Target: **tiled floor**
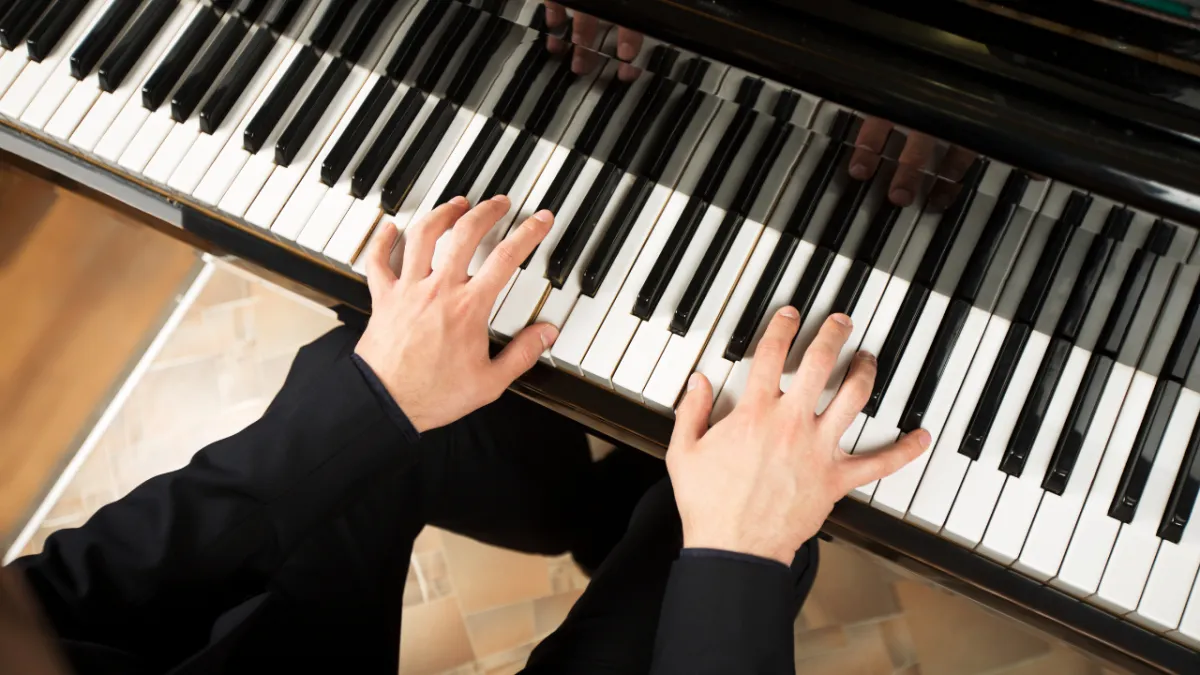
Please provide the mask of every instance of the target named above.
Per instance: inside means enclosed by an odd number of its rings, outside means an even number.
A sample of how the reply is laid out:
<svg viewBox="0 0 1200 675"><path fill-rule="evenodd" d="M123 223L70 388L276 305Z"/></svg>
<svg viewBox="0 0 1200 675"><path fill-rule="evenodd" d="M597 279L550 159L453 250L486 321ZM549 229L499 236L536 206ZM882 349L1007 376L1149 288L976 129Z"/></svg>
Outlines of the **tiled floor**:
<svg viewBox="0 0 1200 675"><path fill-rule="evenodd" d="M335 324L330 313L294 296L219 266L177 329L24 550L37 551L52 530L81 524L101 505L119 497L151 475L180 466L202 445L237 431L258 417L281 383L297 348ZM824 546L821 570L815 588L795 626L797 671L806 675L916 675L1100 675L1106 672L1083 656L950 593L931 586L858 550L832 543ZM401 673L405 675L497 675L519 672L533 645L557 627L587 582L569 559L528 556L486 546L455 535L430 529L423 532L414 549L406 588Z"/></svg>

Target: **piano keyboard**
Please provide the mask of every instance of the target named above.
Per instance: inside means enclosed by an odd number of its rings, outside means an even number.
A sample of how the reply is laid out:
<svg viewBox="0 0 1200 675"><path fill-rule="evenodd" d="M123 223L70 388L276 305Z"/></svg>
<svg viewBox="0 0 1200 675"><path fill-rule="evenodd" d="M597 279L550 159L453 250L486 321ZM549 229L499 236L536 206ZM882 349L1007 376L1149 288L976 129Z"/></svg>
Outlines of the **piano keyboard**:
<svg viewBox="0 0 1200 675"><path fill-rule="evenodd" d="M0 114L11 124L192 203L198 203L334 265L361 273L359 254L379 227L405 228L436 205L461 194L473 202L503 192L517 208L485 240L471 266L472 273L514 224L545 207L557 213L554 228L497 299L490 328L500 340L539 320L562 329L543 361L669 415L693 370L707 375L716 393L714 422L738 404L766 319L789 303L805 317L780 386L786 390L803 353L826 315L844 311L855 323L820 406L827 405L859 348L878 354L879 372L870 403L841 441L848 452L869 453L922 426L935 438L931 450L896 475L855 490L852 498L1176 641L1200 647L1200 526L1187 527L1200 490L1200 367L1193 364L1200 338L1200 254L1193 229L982 157L976 160L949 207L926 206L934 177L908 207L890 203L887 191L906 137L892 131L877 174L865 182L849 178L849 161L861 117L834 104L648 39L634 79L614 60L583 74L573 73L571 53L549 47L541 3L432 0L54 0L11 0L0 20ZM602 34L594 47L611 53L616 34Z"/></svg>

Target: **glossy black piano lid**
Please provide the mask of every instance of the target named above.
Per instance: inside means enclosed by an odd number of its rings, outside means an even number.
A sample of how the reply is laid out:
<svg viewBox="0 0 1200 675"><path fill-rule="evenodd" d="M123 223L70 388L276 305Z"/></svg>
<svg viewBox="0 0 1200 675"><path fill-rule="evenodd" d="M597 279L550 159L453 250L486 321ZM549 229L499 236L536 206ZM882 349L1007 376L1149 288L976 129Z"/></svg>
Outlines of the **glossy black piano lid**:
<svg viewBox="0 0 1200 675"><path fill-rule="evenodd" d="M1173 100L1200 88L1200 78L1127 56L1110 49L1022 23L955 0L925 0L917 4L877 0L759 0L567 0L563 3L744 69L918 130L935 130L940 137L1024 169L1068 182L1194 226L1200 225L1200 112Z"/></svg>

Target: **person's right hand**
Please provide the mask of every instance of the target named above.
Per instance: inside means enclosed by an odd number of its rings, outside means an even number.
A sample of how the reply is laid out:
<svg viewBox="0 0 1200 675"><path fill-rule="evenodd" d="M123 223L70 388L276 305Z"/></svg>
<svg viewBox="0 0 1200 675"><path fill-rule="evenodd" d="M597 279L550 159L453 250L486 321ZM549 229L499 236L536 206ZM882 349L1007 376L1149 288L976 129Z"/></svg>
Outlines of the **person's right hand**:
<svg viewBox="0 0 1200 675"><path fill-rule="evenodd" d="M787 306L774 316L756 349L746 392L734 411L710 429L708 423L713 401L712 387L703 375L694 373L676 413L676 422L666 460L682 522L685 547L725 550L774 559L788 565L802 544L817 533L836 502L853 489L895 472L915 458L929 445L930 435L922 429L908 434L886 449L867 455L849 455L838 447L839 440L868 400L876 373L876 360L865 352L857 355L842 387L821 415L814 411L851 329L850 318L840 314L827 319L807 351L786 395L778 389L785 359L801 322L796 310Z"/></svg>
<svg viewBox="0 0 1200 675"><path fill-rule="evenodd" d="M603 60L595 50L600 47L596 43L600 27L599 21L593 16L580 12L574 12L571 41L574 46L572 57L572 71L579 75L589 73ZM623 62L618 65L617 75L621 81L635 81L643 71L631 63L641 51L645 39L642 33L618 26L616 57ZM544 2L546 23L552 31L561 28L570 18L566 8L556 2ZM547 37L547 46L552 53L564 53L568 46L559 38L552 35Z"/></svg>

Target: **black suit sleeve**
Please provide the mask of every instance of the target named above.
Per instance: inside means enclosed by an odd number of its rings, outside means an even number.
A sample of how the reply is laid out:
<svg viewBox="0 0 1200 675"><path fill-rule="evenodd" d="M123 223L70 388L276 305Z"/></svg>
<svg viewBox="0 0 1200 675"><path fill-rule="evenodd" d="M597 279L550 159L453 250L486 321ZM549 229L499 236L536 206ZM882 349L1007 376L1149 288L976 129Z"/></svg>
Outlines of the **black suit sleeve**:
<svg viewBox="0 0 1200 675"><path fill-rule="evenodd" d="M673 566L665 593L655 646L651 675L773 675L794 673L793 623L795 614L795 583L788 567L778 562L747 555L718 551L685 549Z"/></svg>
<svg viewBox="0 0 1200 675"><path fill-rule="evenodd" d="M49 538L42 553L15 561L62 639L159 661L204 644L216 616L265 590L273 574L314 527L327 521L355 497L356 488L381 472L416 465L416 434L390 398L382 400L370 369L352 359L353 337L337 331L302 350L286 385L261 419L236 435L201 449L183 469L150 479L122 499L99 510L82 528L60 531Z"/></svg>

